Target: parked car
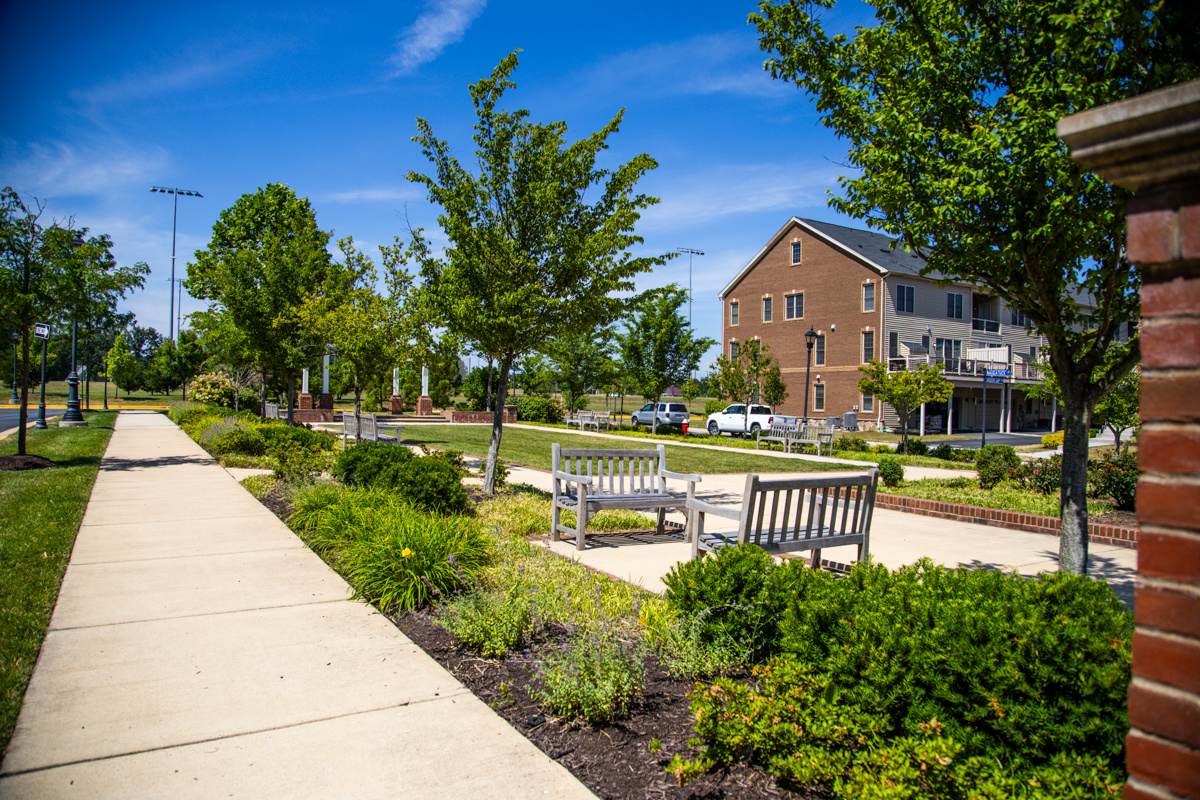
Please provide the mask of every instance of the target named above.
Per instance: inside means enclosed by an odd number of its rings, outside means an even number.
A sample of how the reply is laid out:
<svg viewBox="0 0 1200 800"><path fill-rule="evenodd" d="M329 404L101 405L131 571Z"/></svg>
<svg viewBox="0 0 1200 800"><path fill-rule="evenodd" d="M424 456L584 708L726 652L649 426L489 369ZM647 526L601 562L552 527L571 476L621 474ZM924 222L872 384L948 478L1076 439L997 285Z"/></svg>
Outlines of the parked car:
<svg viewBox="0 0 1200 800"><path fill-rule="evenodd" d="M648 403L633 413L631 420L633 425L645 425L655 427L663 424L681 426L689 420L689 413L685 405L681 403L657 403L657 414L654 403Z"/></svg>
<svg viewBox="0 0 1200 800"><path fill-rule="evenodd" d="M748 415L746 404L733 404L718 412L708 416L707 428L710 435L716 436L722 433L754 435L760 430L769 428L773 421L795 422L796 418L774 413L768 405L750 405Z"/></svg>

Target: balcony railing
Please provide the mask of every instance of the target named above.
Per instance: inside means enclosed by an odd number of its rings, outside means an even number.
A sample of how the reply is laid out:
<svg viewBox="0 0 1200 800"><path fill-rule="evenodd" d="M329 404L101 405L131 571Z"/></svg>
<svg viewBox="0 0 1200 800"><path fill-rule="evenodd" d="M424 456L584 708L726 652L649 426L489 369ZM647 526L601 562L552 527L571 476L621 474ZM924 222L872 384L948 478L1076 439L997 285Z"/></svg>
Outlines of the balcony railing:
<svg viewBox="0 0 1200 800"><path fill-rule="evenodd" d="M974 331L979 331L1000 334L1000 325L999 321L979 318L972 319L972 327Z"/></svg>
<svg viewBox="0 0 1200 800"><path fill-rule="evenodd" d="M1012 363L978 359L952 358L933 356L916 356L907 358L901 357L888 359L889 372L904 371L915 368L922 364L931 363L943 365L943 374L950 376L971 377L985 377L988 370L1011 370L1012 379L1021 380L1039 380L1041 376L1040 370L1037 365L1019 361Z"/></svg>

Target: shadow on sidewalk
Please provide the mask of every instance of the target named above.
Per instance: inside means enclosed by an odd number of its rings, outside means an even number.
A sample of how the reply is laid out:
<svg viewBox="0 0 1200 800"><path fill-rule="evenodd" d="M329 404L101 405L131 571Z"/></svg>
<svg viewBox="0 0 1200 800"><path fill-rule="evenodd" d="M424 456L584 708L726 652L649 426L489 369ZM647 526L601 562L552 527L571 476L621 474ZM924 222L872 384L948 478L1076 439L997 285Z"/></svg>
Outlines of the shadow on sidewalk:
<svg viewBox="0 0 1200 800"><path fill-rule="evenodd" d="M211 465L216 463L209 458L191 455L192 456L164 456L132 459L107 456L100 463L101 471L124 471L136 469L148 469L159 467L190 465Z"/></svg>
<svg viewBox="0 0 1200 800"><path fill-rule="evenodd" d="M1134 595L1136 574L1127 567L1121 565L1113 558L1089 552L1088 561L1088 577L1107 583L1117 597L1130 611L1134 611ZM1010 565L1003 565L976 561L962 563L967 567L1006 572L1012 572L1014 568ZM1047 560L1057 560L1057 553L1046 549L1043 554Z"/></svg>

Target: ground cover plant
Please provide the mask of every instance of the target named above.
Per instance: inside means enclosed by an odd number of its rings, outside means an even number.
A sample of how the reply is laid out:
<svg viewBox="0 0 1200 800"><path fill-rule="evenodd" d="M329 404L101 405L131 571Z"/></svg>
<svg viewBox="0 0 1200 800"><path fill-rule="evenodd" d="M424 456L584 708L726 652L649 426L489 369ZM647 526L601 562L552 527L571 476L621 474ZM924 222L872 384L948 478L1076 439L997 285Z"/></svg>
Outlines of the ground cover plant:
<svg viewBox="0 0 1200 800"><path fill-rule="evenodd" d="M978 480L969 478L932 478L905 482L881 490L891 494L974 506L1054 517L1058 517L1060 512L1057 489L1050 495L1010 482L1002 482L990 489L979 488ZM1089 514L1103 514L1112 510L1112 504L1098 498L1089 499Z"/></svg>
<svg viewBox="0 0 1200 800"><path fill-rule="evenodd" d="M44 431L29 430L26 453L54 463L42 469L0 470L0 682L0 751L6 748L55 603L70 554L104 452L112 432L116 413L88 414L88 428L50 428ZM0 462L16 453L16 436L0 441Z"/></svg>

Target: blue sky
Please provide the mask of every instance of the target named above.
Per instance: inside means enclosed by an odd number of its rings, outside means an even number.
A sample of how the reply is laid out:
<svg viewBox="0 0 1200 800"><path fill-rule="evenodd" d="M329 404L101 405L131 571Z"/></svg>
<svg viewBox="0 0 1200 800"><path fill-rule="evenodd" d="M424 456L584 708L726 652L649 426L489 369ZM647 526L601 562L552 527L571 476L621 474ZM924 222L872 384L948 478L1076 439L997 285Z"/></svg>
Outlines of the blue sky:
<svg viewBox="0 0 1200 800"><path fill-rule="evenodd" d="M435 210L404 174L429 167L412 138L419 115L468 162L474 116L466 90L515 47L524 50L505 106L529 108L534 120L566 120L573 139L589 135L625 107L623 129L609 141L611 166L646 151L660 164L638 187L663 201L645 214L638 229L650 254L685 246L706 252L693 260L694 324L700 334L720 338L718 292L792 214L857 226L827 207L826 190L836 189L846 148L819 124L811 102L796 87L769 79L748 16L754 5L728 2L563 4L490 0L434 0L391 4L60 3L52 15L33 4L0 3L0 63L6 76L0 123L0 182L46 202L48 216L112 235L120 262L146 261L153 270L145 289L123 303L143 323L167 331L172 198L148 191L153 184L197 190L204 198L182 197L178 207L177 272L181 277L192 252L206 245L214 220L242 194L278 180L312 201L319 224L371 251L406 231L406 219L438 236ZM689 282L686 255L641 278L641 287ZM845 3L827 17L830 27L847 30L871 21L865 6ZM201 304L184 296L184 314Z"/></svg>

